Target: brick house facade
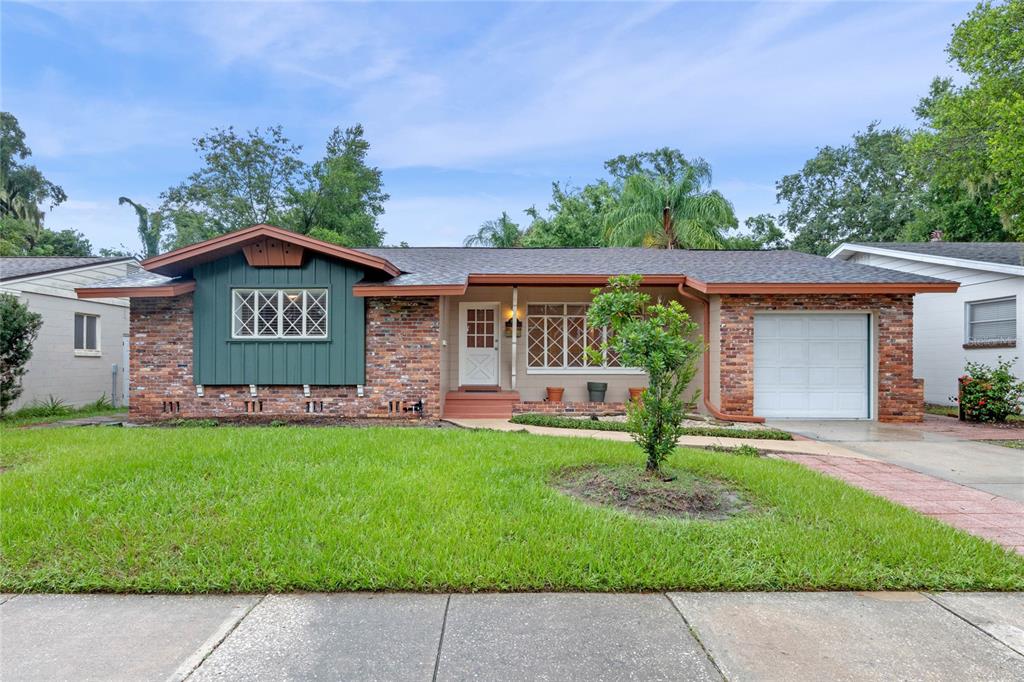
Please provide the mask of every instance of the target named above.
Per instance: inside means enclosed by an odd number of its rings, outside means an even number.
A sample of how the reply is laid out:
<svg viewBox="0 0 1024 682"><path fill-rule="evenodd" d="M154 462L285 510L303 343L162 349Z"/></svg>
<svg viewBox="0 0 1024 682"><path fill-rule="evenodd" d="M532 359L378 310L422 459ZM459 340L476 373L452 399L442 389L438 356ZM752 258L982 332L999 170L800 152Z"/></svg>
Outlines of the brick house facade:
<svg viewBox="0 0 1024 682"><path fill-rule="evenodd" d="M919 422L923 415L923 381L913 377L913 296L909 294L849 294L845 295L723 295L720 300L721 409L725 412L739 414L754 414L754 314L761 312L869 312L874 315L877 343L876 409L878 421L886 422Z"/></svg>
<svg viewBox="0 0 1024 682"><path fill-rule="evenodd" d="M440 418L440 344L437 297L375 298L367 301L366 380L361 397L356 386L311 386L308 398L300 386L256 386L256 397L250 395L249 386L203 386L203 395L199 397L193 379L193 297L191 293L168 298L135 298L131 300L130 372L131 382L130 417L140 420L211 417L232 417L242 415L301 416L310 412L309 403L313 403L315 413L348 418L403 417ZM401 412L391 401L400 401L406 408L422 400L423 412Z"/></svg>

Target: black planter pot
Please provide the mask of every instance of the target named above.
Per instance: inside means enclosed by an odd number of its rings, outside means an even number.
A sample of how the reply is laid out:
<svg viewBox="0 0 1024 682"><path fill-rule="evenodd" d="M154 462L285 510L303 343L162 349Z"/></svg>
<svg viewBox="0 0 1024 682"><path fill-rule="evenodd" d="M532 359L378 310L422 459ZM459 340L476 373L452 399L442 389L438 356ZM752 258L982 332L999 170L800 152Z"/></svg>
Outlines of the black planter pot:
<svg viewBox="0 0 1024 682"><path fill-rule="evenodd" d="M608 384L604 382L587 382L587 388L590 402L604 402Z"/></svg>

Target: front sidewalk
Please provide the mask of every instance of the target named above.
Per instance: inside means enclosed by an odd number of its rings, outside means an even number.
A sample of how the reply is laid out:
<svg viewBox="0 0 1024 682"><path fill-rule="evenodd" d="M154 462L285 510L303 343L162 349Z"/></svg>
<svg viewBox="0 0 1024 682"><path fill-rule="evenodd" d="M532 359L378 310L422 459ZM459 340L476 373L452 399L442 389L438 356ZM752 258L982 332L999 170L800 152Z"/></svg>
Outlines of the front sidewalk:
<svg viewBox="0 0 1024 682"><path fill-rule="evenodd" d="M1024 596L1020 594L968 593L926 594L914 592L844 593L452 594L373 593L179 596L157 595L0 595L0 626L3 648L0 676L4 681L34 680L381 679L391 680L538 679L583 680L859 679L1000 680L1024 679Z"/></svg>

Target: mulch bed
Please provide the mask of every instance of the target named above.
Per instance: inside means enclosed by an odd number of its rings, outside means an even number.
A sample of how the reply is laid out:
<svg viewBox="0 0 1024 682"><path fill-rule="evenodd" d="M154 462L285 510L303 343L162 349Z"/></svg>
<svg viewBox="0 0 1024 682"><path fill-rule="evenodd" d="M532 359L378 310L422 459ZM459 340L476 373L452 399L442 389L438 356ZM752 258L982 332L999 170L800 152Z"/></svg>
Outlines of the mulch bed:
<svg viewBox="0 0 1024 682"><path fill-rule="evenodd" d="M663 476L651 476L638 466L614 466L588 465L563 469L557 473L552 482L553 487L590 505L614 508L634 514L649 517L670 517L709 520L724 520L752 508L737 492L716 481L697 478L685 473L665 471Z"/></svg>

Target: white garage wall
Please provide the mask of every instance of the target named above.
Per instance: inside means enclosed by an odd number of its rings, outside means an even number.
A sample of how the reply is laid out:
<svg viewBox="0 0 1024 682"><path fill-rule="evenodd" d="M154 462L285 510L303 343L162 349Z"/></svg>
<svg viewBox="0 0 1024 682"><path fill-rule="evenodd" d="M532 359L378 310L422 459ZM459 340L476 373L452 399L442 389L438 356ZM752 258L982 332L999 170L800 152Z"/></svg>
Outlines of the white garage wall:
<svg viewBox="0 0 1024 682"><path fill-rule="evenodd" d="M924 379L925 401L936 404L954 404L950 398L956 394L958 377L962 374L965 363L970 361L994 364L1000 356L1006 359L1018 358L1014 364L1016 376L1024 377L1024 363L1021 359L1021 348L975 349L964 349L965 302L1017 296L1017 344L1024 342L1024 277L1001 273L915 261L903 258L861 253L856 253L848 260L858 263L941 278L960 282L961 286L956 294L917 294L914 300L914 376Z"/></svg>

